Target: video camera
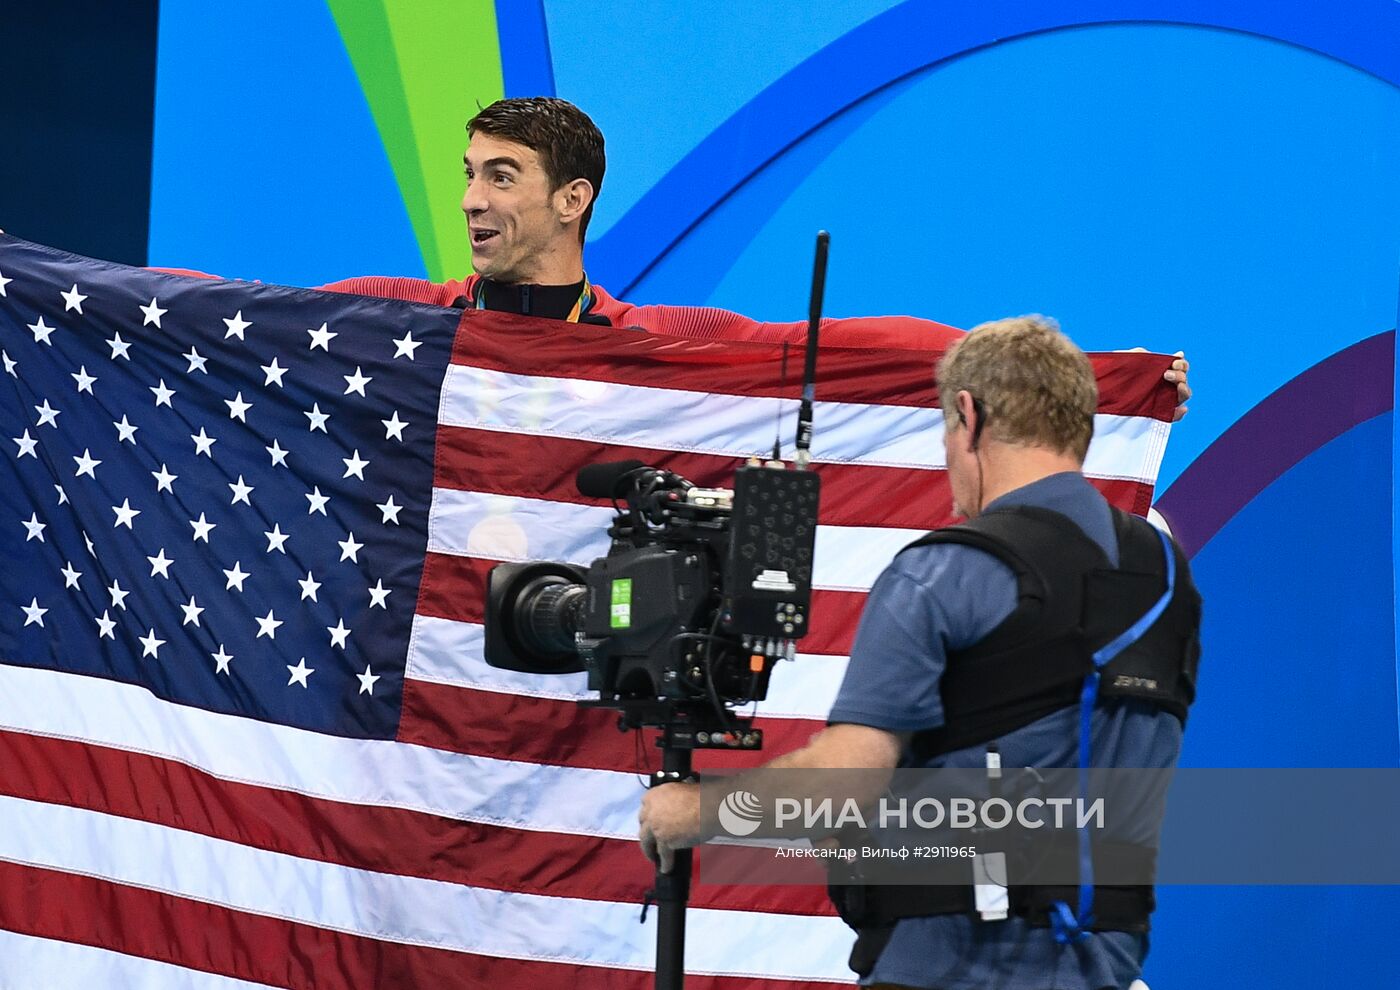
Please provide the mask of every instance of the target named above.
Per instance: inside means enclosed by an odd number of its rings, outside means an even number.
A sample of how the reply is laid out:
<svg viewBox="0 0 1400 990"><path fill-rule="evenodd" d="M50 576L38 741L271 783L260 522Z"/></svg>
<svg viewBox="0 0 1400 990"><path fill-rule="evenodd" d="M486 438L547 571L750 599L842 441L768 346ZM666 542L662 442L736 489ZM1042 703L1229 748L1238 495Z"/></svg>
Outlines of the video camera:
<svg viewBox="0 0 1400 990"><path fill-rule="evenodd" d="M699 488L681 476L633 461L592 464L577 472L578 491L585 496L612 499L617 513L608 531L612 541L608 554L585 568L562 562L504 563L491 569L487 588L485 658L491 666L530 673L588 672L588 687L605 703L708 701L716 710L765 698L774 661L795 658L795 643L808 629L819 485L815 472L790 469L779 461L752 462L736 471L732 489Z"/></svg>

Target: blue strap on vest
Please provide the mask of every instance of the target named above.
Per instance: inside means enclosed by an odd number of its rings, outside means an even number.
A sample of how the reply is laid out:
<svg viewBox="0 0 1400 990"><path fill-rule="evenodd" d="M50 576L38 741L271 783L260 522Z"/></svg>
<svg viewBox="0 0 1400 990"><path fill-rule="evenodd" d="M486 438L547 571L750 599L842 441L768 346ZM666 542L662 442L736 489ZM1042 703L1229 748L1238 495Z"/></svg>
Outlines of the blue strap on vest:
<svg viewBox="0 0 1400 990"><path fill-rule="evenodd" d="M1079 740L1079 779L1081 799L1087 799L1091 761L1091 740L1092 718L1097 699L1101 670L1120 653L1146 634L1164 612L1174 595L1176 572L1175 554L1169 537L1163 531L1157 530L1166 558L1166 590L1156 603L1127 630L1092 655L1094 670L1086 675L1081 694ZM1062 944L1082 941L1093 924L1094 879L1090 837L1087 825L1081 824L1078 829L1079 871L1080 877L1077 912L1062 901L1055 902L1049 916L1055 940Z"/></svg>

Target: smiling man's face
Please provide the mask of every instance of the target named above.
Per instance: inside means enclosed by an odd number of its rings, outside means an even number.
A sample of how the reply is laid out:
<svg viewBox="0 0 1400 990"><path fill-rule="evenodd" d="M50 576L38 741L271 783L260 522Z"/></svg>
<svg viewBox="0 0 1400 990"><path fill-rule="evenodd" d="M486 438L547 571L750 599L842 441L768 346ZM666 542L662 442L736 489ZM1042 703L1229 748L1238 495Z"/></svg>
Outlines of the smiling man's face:
<svg viewBox="0 0 1400 990"><path fill-rule="evenodd" d="M579 246L577 230L560 213L566 208L564 187L555 191L536 151L521 144L480 132L472 137L463 161L468 184L462 203L469 231L473 268L477 273L503 283L568 284L581 278Z"/></svg>

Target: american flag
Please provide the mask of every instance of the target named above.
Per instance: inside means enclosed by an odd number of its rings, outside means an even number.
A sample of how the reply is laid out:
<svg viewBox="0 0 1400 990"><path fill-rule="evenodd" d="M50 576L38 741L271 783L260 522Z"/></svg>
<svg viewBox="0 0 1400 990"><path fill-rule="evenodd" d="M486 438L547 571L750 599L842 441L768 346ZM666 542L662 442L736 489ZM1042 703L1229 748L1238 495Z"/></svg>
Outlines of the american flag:
<svg viewBox="0 0 1400 990"><path fill-rule="evenodd" d="M634 456L707 485L724 484L745 456L771 450L776 421L791 437L798 383L784 380L776 346L705 342L272 286L193 279L96 262L0 235L0 560L0 985L57 987L649 987L656 921L637 922L651 872L635 846L636 809L656 751L615 729L613 715L577 707L583 680L495 671L481 659L483 576L499 560L588 560L605 552L609 509L572 488L579 465ZM823 481L813 626L796 664L781 666L760 712L772 755L807 739L833 701L866 589L900 546L951 517L929 353L828 348L820 361L814 452ZM849 934L813 888L697 888L686 945L690 986L799 988L848 983ZM1168 432L1172 391L1159 383L1165 357L1095 355L1103 396L1087 473L1119 505L1145 512ZM699 766L736 766L753 758L704 753Z"/></svg>

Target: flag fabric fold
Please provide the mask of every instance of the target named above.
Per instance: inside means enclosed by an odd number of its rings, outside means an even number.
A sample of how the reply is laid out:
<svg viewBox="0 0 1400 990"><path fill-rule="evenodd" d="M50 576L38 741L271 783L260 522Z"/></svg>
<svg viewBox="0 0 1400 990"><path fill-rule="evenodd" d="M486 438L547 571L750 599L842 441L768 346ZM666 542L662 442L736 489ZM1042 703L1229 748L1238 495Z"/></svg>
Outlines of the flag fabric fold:
<svg viewBox="0 0 1400 990"><path fill-rule="evenodd" d="M482 660L484 575L495 562L538 559L586 562L606 551L609 507L575 492L572 474L585 463L633 457L721 487L747 456L772 451L775 427L790 452L799 382L785 381L780 347L703 341L266 285L194 279L93 261L0 235L0 887L0 984L183 987L649 987L655 926L637 919L650 871L634 843L642 770L658 759L649 741L618 733L611 715L575 705L587 695L580 676L546 677L494 670ZM820 356L814 458L824 486L817 546L813 629L758 709L773 753L800 743L822 723L840 681L865 592L898 548L951 517L931 352L827 348ZM798 988L847 983L848 934L814 889L700 889L691 910L686 962L693 986ZM1145 513L1168 434L1173 400L1159 355L1093 355L1103 394L1086 473L1117 505ZM697 764L737 767L753 756L704 753Z"/></svg>

